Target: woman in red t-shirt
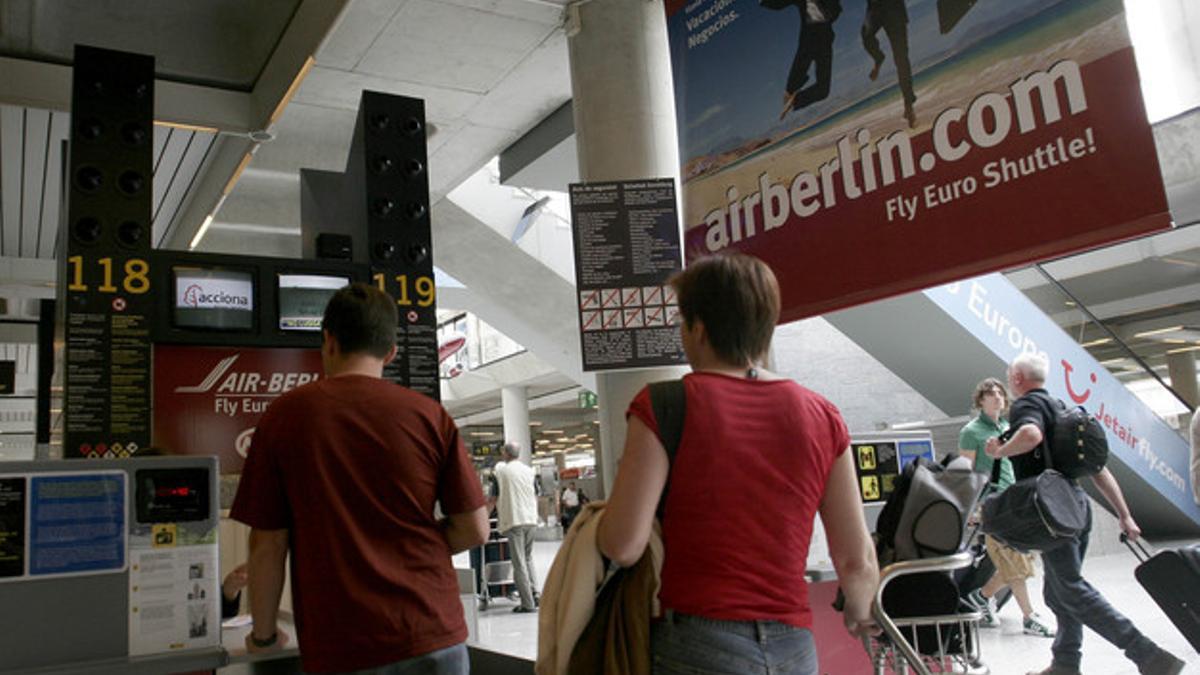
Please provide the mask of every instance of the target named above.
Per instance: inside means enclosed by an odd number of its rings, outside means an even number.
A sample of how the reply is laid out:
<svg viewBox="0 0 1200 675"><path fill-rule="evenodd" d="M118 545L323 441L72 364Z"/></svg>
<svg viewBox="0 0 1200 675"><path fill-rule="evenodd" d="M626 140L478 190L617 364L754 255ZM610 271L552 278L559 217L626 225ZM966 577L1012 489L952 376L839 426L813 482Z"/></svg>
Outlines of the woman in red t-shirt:
<svg viewBox="0 0 1200 675"><path fill-rule="evenodd" d="M838 410L820 395L756 367L767 353L780 307L778 285L770 268L755 258L735 253L705 258L672 278L680 309L683 347L694 372L684 377L687 414L673 466L669 465L645 388L630 405L624 452L598 535L601 552L622 566L633 565L646 549L657 505L670 472L671 483L663 516L664 560L659 598L665 614L651 629L655 673L698 672L756 673L817 673L817 664L804 572L815 514L820 511L834 564L846 599L844 621L851 634L877 633L869 608L878 582L878 567L864 520L846 428Z"/></svg>

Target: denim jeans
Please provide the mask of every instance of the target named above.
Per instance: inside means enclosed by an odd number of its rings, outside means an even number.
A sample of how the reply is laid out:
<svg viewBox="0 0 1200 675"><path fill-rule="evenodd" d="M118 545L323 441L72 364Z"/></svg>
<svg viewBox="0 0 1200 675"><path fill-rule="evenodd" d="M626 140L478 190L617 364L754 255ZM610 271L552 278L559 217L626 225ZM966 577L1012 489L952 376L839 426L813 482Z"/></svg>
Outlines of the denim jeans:
<svg viewBox="0 0 1200 675"><path fill-rule="evenodd" d="M461 643L453 646L382 666L349 672L343 675L469 675L469 656L465 644Z"/></svg>
<svg viewBox="0 0 1200 675"><path fill-rule="evenodd" d="M668 612L666 619L654 623L651 630L651 638L654 675L688 675L711 674L747 675L815 675L818 671L816 648L811 631L772 621L730 621L710 619Z"/></svg>
<svg viewBox="0 0 1200 675"><path fill-rule="evenodd" d="M1078 537L1070 543L1042 553L1045 575L1043 599L1056 616L1058 628L1052 649L1054 663L1064 667L1078 669L1081 661L1083 627L1086 626L1123 651L1128 658L1136 663L1142 663L1157 651L1157 646L1137 629L1131 621L1113 607L1081 574L1082 562L1086 554L1092 522L1090 502L1077 486L1088 512L1087 524Z"/></svg>

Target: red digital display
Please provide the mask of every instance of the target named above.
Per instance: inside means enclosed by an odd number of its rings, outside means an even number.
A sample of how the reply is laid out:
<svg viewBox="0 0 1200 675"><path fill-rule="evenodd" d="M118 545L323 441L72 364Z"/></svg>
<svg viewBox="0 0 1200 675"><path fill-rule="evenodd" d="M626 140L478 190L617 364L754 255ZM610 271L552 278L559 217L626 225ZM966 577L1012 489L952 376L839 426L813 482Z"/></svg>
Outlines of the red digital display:
<svg viewBox="0 0 1200 675"><path fill-rule="evenodd" d="M156 488L156 497L189 497L195 495L195 490L186 486L181 486L177 487L160 487Z"/></svg>

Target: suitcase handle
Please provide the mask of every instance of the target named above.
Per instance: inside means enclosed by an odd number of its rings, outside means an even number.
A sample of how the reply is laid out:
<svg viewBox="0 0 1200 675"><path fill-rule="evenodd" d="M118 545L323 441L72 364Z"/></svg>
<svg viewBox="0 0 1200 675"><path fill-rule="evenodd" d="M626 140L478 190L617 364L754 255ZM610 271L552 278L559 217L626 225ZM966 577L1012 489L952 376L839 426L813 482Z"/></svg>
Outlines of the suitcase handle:
<svg viewBox="0 0 1200 675"><path fill-rule="evenodd" d="M1132 540L1123 532L1120 536L1120 541L1125 544L1139 561L1144 563L1152 557L1152 553L1142 539Z"/></svg>

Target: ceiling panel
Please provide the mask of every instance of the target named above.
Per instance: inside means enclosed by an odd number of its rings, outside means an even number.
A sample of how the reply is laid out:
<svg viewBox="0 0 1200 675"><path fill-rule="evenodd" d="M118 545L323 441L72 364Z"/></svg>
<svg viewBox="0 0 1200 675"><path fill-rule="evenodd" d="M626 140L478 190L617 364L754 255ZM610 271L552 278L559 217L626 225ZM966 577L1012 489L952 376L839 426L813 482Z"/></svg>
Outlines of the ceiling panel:
<svg viewBox="0 0 1200 675"><path fill-rule="evenodd" d="M157 75L161 79L247 91L251 90L297 10L301 0L271 0L263 3L236 0L57 0L50 3L33 0L4 0L0 5L0 55L70 65L76 43L155 56Z"/></svg>
<svg viewBox="0 0 1200 675"><path fill-rule="evenodd" d="M57 189L47 190L43 188L40 196L41 210L37 225L37 234L34 247L28 255L24 254L20 257L49 258L54 257L57 244L58 226L62 204L61 194ZM43 177L46 182L59 183L64 159L65 143L70 130L70 115L65 113L57 112L51 114L51 123L46 146L46 159Z"/></svg>
<svg viewBox="0 0 1200 675"><path fill-rule="evenodd" d="M62 195L62 152L71 127L69 113L13 106L0 106L0 256L7 257L50 259L54 257L60 216ZM152 227L155 243L161 242L182 211L182 207L218 143L217 133L156 126L154 130L155 170L153 180Z"/></svg>
<svg viewBox="0 0 1200 675"><path fill-rule="evenodd" d="M358 71L395 79L486 93L556 28L549 25L445 3L436 3L423 0L409 0L360 62Z"/></svg>
<svg viewBox="0 0 1200 675"><path fill-rule="evenodd" d="M350 72L322 66L317 66L311 70L297 94L294 102L357 111L363 90L421 98L426 102L426 115L428 119L436 121L455 119L463 116L482 99L481 94L452 88L441 88L425 84L401 81L390 77Z"/></svg>
<svg viewBox="0 0 1200 675"><path fill-rule="evenodd" d="M405 0L354 0L349 11L345 12L335 29L328 37L317 52L317 60L320 64L347 71L355 68L370 47L389 23L391 19L403 4Z"/></svg>

